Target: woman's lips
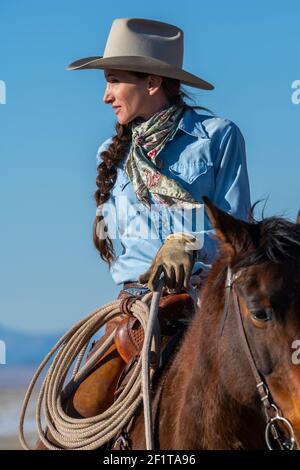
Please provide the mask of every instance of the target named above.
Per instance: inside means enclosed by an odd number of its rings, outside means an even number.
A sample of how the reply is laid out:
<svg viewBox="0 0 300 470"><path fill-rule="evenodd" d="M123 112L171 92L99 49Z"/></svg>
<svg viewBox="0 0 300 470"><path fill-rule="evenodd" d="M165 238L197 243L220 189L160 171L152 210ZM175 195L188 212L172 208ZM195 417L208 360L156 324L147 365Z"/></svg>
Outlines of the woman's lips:
<svg viewBox="0 0 300 470"><path fill-rule="evenodd" d="M115 107L114 109L116 115L117 113L120 109L120 107Z"/></svg>

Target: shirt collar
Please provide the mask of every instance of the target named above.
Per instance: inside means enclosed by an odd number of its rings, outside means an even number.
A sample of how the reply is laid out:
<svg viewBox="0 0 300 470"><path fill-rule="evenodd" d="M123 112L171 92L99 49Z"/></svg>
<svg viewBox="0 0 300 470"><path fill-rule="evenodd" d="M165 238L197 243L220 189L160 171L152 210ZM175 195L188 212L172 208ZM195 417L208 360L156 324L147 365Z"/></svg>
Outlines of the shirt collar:
<svg viewBox="0 0 300 470"><path fill-rule="evenodd" d="M176 133L179 129L184 132L197 138L201 137L204 138L209 138L209 137L202 124L199 114L193 109L186 109L183 114L179 122ZM175 133L170 140L174 137Z"/></svg>

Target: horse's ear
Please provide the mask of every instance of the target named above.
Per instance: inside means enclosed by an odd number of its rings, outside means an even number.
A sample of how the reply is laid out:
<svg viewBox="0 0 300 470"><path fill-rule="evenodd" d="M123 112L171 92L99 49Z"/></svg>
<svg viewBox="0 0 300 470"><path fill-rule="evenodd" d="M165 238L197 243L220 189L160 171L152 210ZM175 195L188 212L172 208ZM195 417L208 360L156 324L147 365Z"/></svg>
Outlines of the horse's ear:
<svg viewBox="0 0 300 470"><path fill-rule="evenodd" d="M259 233L259 227L255 224L249 223L235 218L229 214L223 211L216 206L206 196L202 196L208 216L212 225L215 230L215 233L219 240L229 248L232 255L248 250L252 245L252 247L256 245L255 241L258 241Z"/></svg>

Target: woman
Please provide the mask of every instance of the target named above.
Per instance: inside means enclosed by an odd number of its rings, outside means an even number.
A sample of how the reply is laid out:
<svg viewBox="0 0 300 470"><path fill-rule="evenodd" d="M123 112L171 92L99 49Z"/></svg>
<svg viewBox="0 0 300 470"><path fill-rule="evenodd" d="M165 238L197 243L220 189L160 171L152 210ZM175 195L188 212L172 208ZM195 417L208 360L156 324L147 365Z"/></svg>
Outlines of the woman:
<svg viewBox="0 0 300 470"><path fill-rule="evenodd" d="M190 289L190 275L196 273L204 277L216 254L216 245L208 219L203 213L202 196L206 195L219 207L240 219L246 219L250 208L250 199L244 140L239 128L231 121L210 115L197 113L194 109L205 109L198 106L190 106L183 100L187 95L181 90L181 83L201 89L212 90L213 85L182 69L183 57L183 32L175 26L157 21L137 18L121 19L113 21L103 56L81 59L69 65L68 70L87 69L103 69L107 83L103 101L114 109L117 117L116 134L101 145L97 155L99 161L95 199L98 207L94 227L94 242L102 259L108 263L113 280L122 287L119 297L130 294L139 295L156 288L162 273L168 289L173 292ZM80 393L88 393L91 388L88 379L79 386L74 402L76 408L84 417L104 410L103 404L107 396L97 397L97 407L92 409L83 406L80 400ZM115 357L99 369L99 379L112 384L124 365ZM114 240L119 240L122 250L116 257ZM115 319L114 324L109 324L104 339L119 320Z"/></svg>

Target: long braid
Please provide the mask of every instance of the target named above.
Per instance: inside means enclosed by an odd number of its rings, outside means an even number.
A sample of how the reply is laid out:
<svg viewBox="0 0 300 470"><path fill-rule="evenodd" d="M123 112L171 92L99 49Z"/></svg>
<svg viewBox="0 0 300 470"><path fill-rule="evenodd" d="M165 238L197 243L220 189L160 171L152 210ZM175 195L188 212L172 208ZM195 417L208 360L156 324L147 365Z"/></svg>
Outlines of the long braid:
<svg viewBox="0 0 300 470"><path fill-rule="evenodd" d="M101 152L100 157L101 161L97 168L98 173L96 179L97 190L95 191L94 196L98 210L93 227L93 241L95 246L100 253L100 257L110 265L115 258L115 254L113 244L107 233L108 227L103 225L102 205L110 198L110 191L114 185L117 177L117 163L123 160L130 145L132 136L130 124L123 125L118 122L115 125L116 135L112 138L112 142L107 149ZM207 108L199 106L190 106L184 101L184 97L191 99L189 95L180 88L180 81L168 78L163 78L162 85L164 91L171 105L177 104L185 109L201 109L209 111ZM149 75L141 72L130 72L135 76L144 80ZM107 234L104 236L103 231Z"/></svg>
<svg viewBox="0 0 300 470"><path fill-rule="evenodd" d="M97 169L98 173L96 179L97 190L96 190L94 195L98 211L101 212L101 206L110 198L110 191L114 185L117 177L117 163L123 159L129 144L131 141L131 131L129 125L122 125L117 122L115 126L116 134L112 139L112 141L107 150L101 152L100 157L103 161L99 163ZM104 237L99 235L99 228L104 217L100 212L94 220L93 237L94 244L100 253L101 258L109 264L109 267L115 256L115 254L112 242L108 236ZM107 227L105 226L103 231L107 231Z"/></svg>

